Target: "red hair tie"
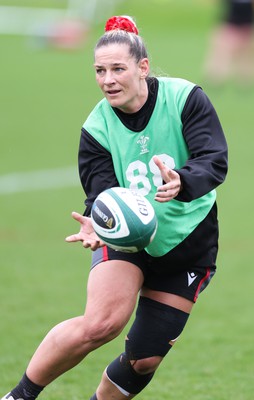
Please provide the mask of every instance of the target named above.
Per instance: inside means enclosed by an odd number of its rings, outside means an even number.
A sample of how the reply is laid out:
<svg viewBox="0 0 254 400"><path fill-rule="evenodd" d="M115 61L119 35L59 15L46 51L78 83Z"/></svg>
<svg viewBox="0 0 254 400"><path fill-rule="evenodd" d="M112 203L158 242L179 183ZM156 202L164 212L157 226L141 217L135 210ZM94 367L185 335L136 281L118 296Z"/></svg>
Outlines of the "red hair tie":
<svg viewBox="0 0 254 400"><path fill-rule="evenodd" d="M134 22L130 17L126 16L113 16L107 20L105 27L105 31L118 30L123 30L128 32L137 34L138 36L138 30Z"/></svg>

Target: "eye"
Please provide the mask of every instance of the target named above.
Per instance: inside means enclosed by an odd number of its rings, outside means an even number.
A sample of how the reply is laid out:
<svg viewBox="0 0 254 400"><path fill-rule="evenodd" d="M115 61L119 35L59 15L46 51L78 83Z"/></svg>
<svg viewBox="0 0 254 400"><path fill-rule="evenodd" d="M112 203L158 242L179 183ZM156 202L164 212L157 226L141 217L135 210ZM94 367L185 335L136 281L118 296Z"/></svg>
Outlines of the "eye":
<svg viewBox="0 0 254 400"><path fill-rule="evenodd" d="M120 72L124 71L124 68L122 67L116 67L115 70L115 72Z"/></svg>
<svg viewBox="0 0 254 400"><path fill-rule="evenodd" d="M105 69L100 68L96 68L96 74L101 76L102 74L103 76L104 70Z"/></svg>

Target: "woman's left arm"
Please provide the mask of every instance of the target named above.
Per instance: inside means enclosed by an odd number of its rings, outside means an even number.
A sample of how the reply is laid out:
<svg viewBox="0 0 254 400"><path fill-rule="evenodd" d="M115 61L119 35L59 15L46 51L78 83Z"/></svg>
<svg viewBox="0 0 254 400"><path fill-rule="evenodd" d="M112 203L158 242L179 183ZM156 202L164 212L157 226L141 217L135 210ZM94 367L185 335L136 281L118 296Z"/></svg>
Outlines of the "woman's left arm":
<svg viewBox="0 0 254 400"><path fill-rule="evenodd" d="M190 157L182 168L174 170L180 175L181 183L181 190L176 197L177 200L187 202L191 201L202 196L215 188L224 181L227 173L228 164L228 160L227 156L228 152L227 145L223 130L217 114L210 100L200 87L196 86L189 95L182 113L183 133L185 139L190 153Z"/></svg>

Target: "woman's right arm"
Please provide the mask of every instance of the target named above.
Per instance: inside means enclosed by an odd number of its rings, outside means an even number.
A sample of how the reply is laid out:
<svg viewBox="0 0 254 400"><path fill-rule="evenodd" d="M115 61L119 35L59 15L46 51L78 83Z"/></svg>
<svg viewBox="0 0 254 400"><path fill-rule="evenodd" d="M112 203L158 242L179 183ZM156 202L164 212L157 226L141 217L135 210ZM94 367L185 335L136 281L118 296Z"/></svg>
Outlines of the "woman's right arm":
<svg viewBox="0 0 254 400"><path fill-rule="evenodd" d="M92 135L83 128L82 127L79 149L78 161L79 169L79 174L82 186L86 194L86 198L85 202L86 208L84 214L86 216L90 216L92 204L99 193L111 187L119 186L115 173L112 158L110 153L94 139Z"/></svg>

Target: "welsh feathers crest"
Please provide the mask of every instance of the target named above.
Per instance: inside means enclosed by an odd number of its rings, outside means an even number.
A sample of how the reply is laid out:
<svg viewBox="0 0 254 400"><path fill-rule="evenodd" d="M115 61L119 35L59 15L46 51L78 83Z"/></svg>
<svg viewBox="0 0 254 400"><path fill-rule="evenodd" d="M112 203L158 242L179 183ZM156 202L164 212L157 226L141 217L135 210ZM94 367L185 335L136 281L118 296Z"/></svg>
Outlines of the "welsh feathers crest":
<svg viewBox="0 0 254 400"><path fill-rule="evenodd" d="M137 144L141 145L140 146L140 154L144 154L149 152L148 147L149 137L147 136L142 135L138 141L137 140Z"/></svg>

